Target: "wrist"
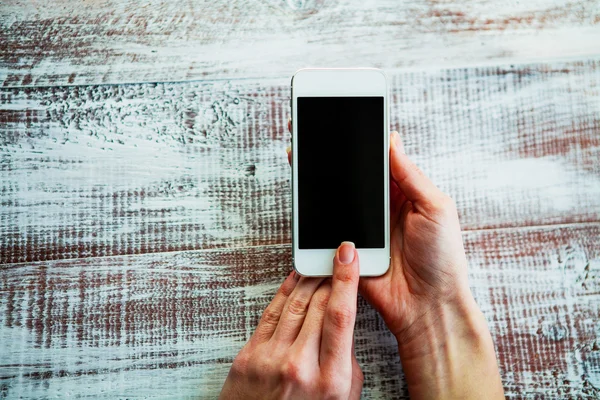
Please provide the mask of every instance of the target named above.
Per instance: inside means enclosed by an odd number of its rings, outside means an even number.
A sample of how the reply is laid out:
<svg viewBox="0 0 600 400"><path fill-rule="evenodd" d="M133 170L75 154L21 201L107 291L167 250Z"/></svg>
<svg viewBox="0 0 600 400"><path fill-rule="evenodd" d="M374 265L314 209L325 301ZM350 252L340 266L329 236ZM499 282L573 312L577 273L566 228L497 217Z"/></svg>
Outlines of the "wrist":
<svg viewBox="0 0 600 400"><path fill-rule="evenodd" d="M474 343L478 342L489 334L485 319L478 307L469 289L467 289L464 293L449 301L433 302L424 307L419 316L407 328L393 333L397 340L400 352L408 359L423 356L439 351L440 347L459 340Z"/></svg>
<svg viewBox="0 0 600 400"><path fill-rule="evenodd" d="M396 336L398 341L399 351L409 390L412 398L436 397L440 395L465 398L477 398L476 393L482 388L487 390L485 397L489 398L502 397L502 387L499 376L493 343L484 317L468 289L455 300L432 305L408 328ZM479 389L475 388L474 384L479 385ZM490 397L490 389L493 393Z"/></svg>

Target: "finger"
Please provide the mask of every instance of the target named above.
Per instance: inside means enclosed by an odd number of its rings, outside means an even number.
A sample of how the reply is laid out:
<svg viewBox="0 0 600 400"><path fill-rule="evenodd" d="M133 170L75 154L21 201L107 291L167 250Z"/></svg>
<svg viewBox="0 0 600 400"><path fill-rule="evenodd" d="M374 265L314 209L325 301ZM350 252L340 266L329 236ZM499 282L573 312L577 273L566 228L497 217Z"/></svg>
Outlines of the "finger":
<svg viewBox="0 0 600 400"><path fill-rule="evenodd" d="M273 334L272 339L279 342L290 344L295 341L305 319L311 299L319 286L323 280L322 278L311 278L301 277L296 286L284 305L278 325Z"/></svg>
<svg viewBox="0 0 600 400"><path fill-rule="evenodd" d="M444 194L431 182L431 181L404 153L404 148L398 133L394 132L392 135L392 141L390 151L390 170L393 179L401 191L403 192L407 199L414 203L421 203L425 205L429 203L434 202Z"/></svg>
<svg viewBox="0 0 600 400"><path fill-rule="evenodd" d="M405 154L405 151L403 143L397 131L393 131L390 136L390 142L392 146L397 146L397 148L401 153ZM396 140L395 142L393 141Z"/></svg>
<svg viewBox="0 0 600 400"><path fill-rule="evenodd" d="M281 314L287 300L293 291L297 284L299 277L298 273L292 272L285 280L277 292L275 296L263 313L254 334L252 338L254 342L260 343L268 341L272 336L279 322Z"/></svg>
<svg viewBox="0 0 600 400"><path fill-rule="evenodd" d="M349 399L360 399L361 394L364 380L364 376L359 364L354 354L354 348L352 351L353 355L352 356L352 382L350 392Z"/></svg>
<svg viewBox="0 0 600 400"><path fill-rule="evenodd" d="M353 334L357 303L357 290L359 279L359 262L357 252L353 243L349 242L343 242L337 251L334 260L332 283L332 291L325 315L320 354L321 365L333 371L345 366L351 365L352 347Z"/></svg>
<svg viewBox="0 0 600 400"><path fill-rule="evenodd" d="M294 344L307 349L309 354L316 354L317 360L318 361L322 332L326 309L331 295L332 288L330 282L324 282L317 290L311 299L307 314L302 327Z"/></svg>
<svg viewBox="0 0 600 400"><path fill-rule="evenodd" d="M288 124L287 122L288 130L291 134L292 132L291 118L288 118Z"/></svg>
<svg viewBox="0 0 600 400"><path fill-rule="evenodd" d="M396 183L392 177L390 180L390 194L392 210L392 216L394 216L395 210L400 208L400 207L406 200L405 196ZM390 134L390 144L397 146L399 150L403 153L405 153L403 144L398 132L394 131ZM394 143L394 136L397 135L398 140Z"/></svg>

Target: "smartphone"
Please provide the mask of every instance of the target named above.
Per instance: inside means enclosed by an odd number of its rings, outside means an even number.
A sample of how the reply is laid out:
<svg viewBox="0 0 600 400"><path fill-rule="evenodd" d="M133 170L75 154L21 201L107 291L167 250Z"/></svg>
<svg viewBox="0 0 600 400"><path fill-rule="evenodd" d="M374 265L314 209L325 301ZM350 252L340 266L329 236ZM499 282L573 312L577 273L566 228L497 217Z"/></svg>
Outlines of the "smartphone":
<svg viewBox="0 0 600 400"><path fill-rule="evenodd" d="M352 241L358 250L361 276L376 276L384 274L390 266L389 221L389 139L388 92L386 76L381 70L369 68L353 69L301 69L294 74L291 85L292 133L292 194L293 198L292 223L293 260L295 271L304 276L332 276L334 254L342 241Z"/></svg>

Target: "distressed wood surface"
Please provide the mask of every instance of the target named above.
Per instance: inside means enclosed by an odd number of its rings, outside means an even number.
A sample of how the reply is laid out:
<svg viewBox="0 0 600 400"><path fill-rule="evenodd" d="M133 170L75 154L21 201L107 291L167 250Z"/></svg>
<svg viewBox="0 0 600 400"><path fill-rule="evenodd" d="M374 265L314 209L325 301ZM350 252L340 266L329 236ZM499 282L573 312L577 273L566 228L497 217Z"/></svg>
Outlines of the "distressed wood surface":
<svg viewBox="0 0 600 400"><path fill-rule="evenodd" d="M102 398L132 397L179 398L191 396L216 398L233 358L252 333L261 312L290 268L291 254L289 244L246 248L206 250L1 265L0 270L0 391L5 397L51 398L55 397ZM470 279L473 292L487 319L495 342L507 398L573 398L594 399L600 396L600 228L598 223L579 223L559 226L496 229L465 232L464 237L470 268ZM375 312L361 300L355 337L358 359L365 373L365 398L408 398L398 359L395 341Z"/></svg>
<svg viewBox="0 0 600 400"><path fill-rule="evenodd" d="M259 0L176 1L150 0L142 2L135 0L81 1L62 0L7 0L0 5L0 83L5 86L147 82L198 79L263 77L287 77L297 68L309 66L375 66L390 70L401 67L432 67L524 62L559 57L579 57L600 52L600 7L598 1L539 0L500 2L489 0L469 1L389 0L377 1Z"/></svg>
<svg viewBox="0 0 600 400"><path fill-rule="evenodd" d="M469 260L471 287L492 331L508 399L600 398L600 4L597 0L470 1L389 0L375 1L270 0L194 1L126 0L88 1L11 0L0 3L0 392L0 398L215 398L232 360L250 334L279 283L290 270L290 207L289 168L286 160L289 77L295 69L308 66L372 66L385 68L391 79L391 124L402 134L407 152L457 202ZM374 311L361 300L357 322L356 352L366 375L364 398L408 398L394 340Z"/></svg>
<svg viewBox="0 0 600 400"><path fill-rule="evenodd" d="M290 173L284 150L290 138L287 129L289 87L272 82L227 82L0 89L0 124L1 158L0 262L6 263L82 257L290 243ZM464 230L565 223L600 221L600 60L522 65L507 69L491 67L452 69L435 72L409 72L392 75L392 126L404 136L406 150L440 187L455 198Z"/></svg>

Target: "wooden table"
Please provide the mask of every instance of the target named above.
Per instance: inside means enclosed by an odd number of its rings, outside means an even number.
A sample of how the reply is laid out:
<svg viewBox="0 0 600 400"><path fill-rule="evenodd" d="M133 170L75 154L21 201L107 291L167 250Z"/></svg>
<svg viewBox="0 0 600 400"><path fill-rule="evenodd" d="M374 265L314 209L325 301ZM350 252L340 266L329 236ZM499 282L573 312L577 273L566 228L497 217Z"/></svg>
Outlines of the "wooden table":
<svg viewBox="0 0 600 400"><path fill-rule="evenodd" d="M471 287L488 321L495 343L506 393L509 398L598 398L600 394L600 4L596 1L535 0L522 2L393 0L370 1L270 0L159 1L9 0L0 4L0 398L213 398L218 393L234 356L252 333L259 315L290 268L290 173L286 160L289 78L296 69L306 66L373 66L386 69L391 79L391 122L404 138L406 151L458 205L469 260ZM361 299L355 337L358 359L366 375L364 398L408 398L395 342L376 313Z"/></svg>

